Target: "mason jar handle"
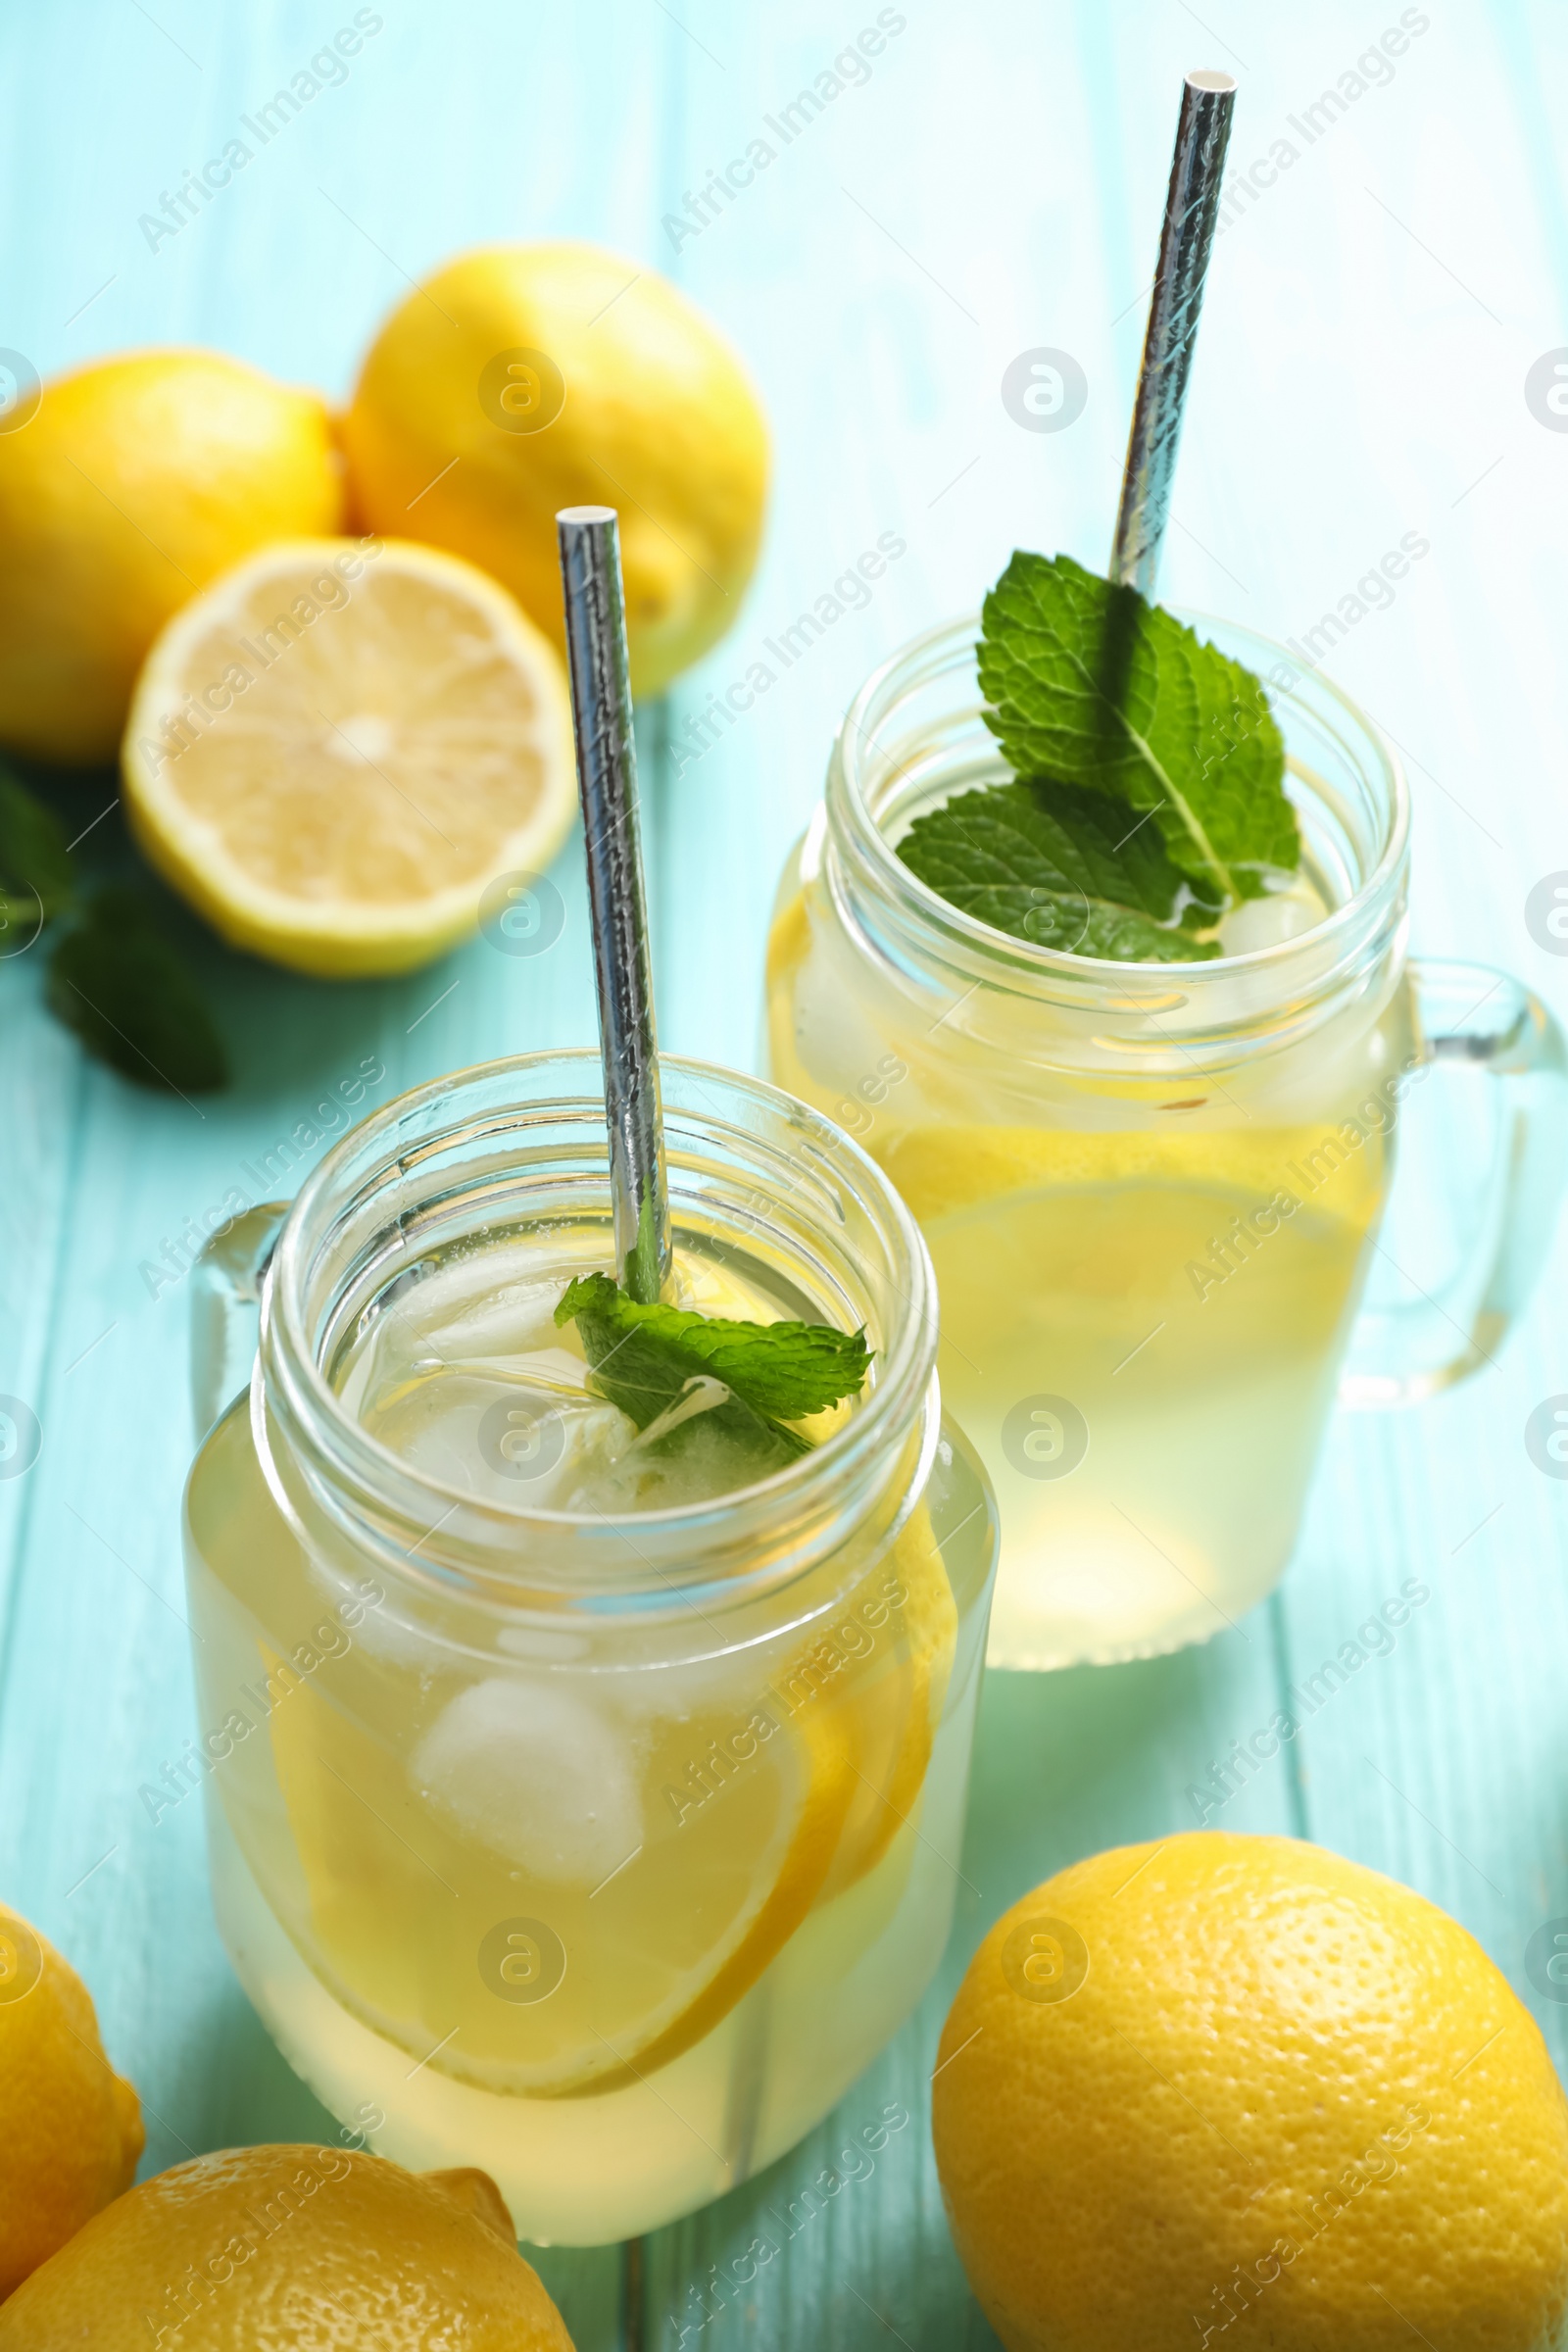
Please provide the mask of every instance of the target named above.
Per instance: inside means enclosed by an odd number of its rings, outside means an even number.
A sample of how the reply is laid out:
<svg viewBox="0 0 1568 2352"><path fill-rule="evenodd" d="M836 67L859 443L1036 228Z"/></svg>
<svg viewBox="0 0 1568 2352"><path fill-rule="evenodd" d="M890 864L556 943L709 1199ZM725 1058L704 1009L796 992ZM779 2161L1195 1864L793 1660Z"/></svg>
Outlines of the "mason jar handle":
<svg viewBox="0 0 1568 2352"><path fill-rule="evenodd" d="M1421 960L1407 967L1417 1035L1417 1059L1409 1083L1480 1069L1498 1087L1496 1140L1490 1168L1463 1223L1470 1243L1464 1262L1436 1294L1421 1289L1407 1266L1396 1269L1419 1294L1412 1301L1368 1307L1357 1322L1340 1391L1342 1402L1353 1407L1383 1407L1420 1401L1489 1362L1528 1298L1547 1255L1564 1184L1568 1130L1568 1058L1561 1030L1543 1003L1517 980L1484 966L1446 960ZM1388 1248L1374 1237L1374 1261L1395 1265ZM1432 1171L1417 1164L1416 1183L1430 1183Z"/></svg>
<svg viewBox="0 0 1568 2352"><path fill-rule="evenodd" d="M212 1237L197 1259L192 1278L191 1400L197 1440L202 1440L233 1398L248 1385L259 1342L261 1285L291 1202L263 1203L240 1215Z"/></svg>

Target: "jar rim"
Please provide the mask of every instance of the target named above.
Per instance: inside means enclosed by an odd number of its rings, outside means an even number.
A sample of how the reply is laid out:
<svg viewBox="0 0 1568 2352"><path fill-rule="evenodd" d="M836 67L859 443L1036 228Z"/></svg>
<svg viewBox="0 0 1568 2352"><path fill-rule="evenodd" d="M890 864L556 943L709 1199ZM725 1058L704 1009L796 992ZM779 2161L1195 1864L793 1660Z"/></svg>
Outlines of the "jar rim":
<svg viewBox="0 0 1568 2352"><path fill-rule="evenodd" d="M617 1546L635 1562L666 1552L679 1561L681 1585L704 1584L698 1554L745 1545L743 1519L764 1529L804 1513L829 1489L856 1492L917 1427L933 1390L937 1330L934 1278L923 1240L902 1198L860 1146L810 1106L765 1082L690 1057L660 1055L667 1126L715 1150L756 1150L756 1191L764 1192L769 1172L758 1134L696 1101L718 1090L733 1109L777 1123L779 1132L831 1140L831 1154L817 1147L811 1182L836 1187L887 1257L866 1282L903 1299L878 1351L878 1373L857 1410L807 1456L747 1487L696 1503L616 1517L591 1511L561 1511L466 1492L412 1464L366 1430L343 1405L317 1353L333 1309L310 1305L310 1284L322 1253L350 1211L401 1163L397 1139L418 1129L422 1155L464 1133L476 1110L510 1111L519 1131L541 1117L604 1122L599 1054L586 1049L554 1049L476 1064L407 1091L361 1121L310 1174L288 1214L264 1284L260 1379L272 1409L282 1412L291 1450L329 1463L333 1487L372 1502L375 1524L419 1522L423 1546L412 1568L464 1579L453 1553L513 1553L524 1588L553 1589L528 1554L565 1540L612 1559ZM643 1588L633 1575L591 1587L600 1601ZM451 1544L431 1544L431 1522L459 1520ZM608 1132L605 1179L579 1165L577 1180L608 1196ZM531 1099L526 1081L558 1074L563 1085ZM682 1154L670 1149L672 1203ZM656 1571L657 1589L668 1595L668 1579ZM714 1581L736 1581L721 1565Z"/></svg>
<svg viewBox="0 0 1568 2352"><path fill-rule="evenodd" d="M875 816L866 788L864 745L874 739L876 718L897 706L888 688L933 654L952 648L956 653L978 639L982 616L972 612L937 624L911 637L873 670L848 706L836 733L829 762L826 798L830 820L868 867L886 897L912 906L929 932L1022 976L1126 990L1179 970L1182 989L1213 991L1242 978L1287 971L1308 952L1316 958L1357 939L1368 920L1396 890L1407 858L1410 816L1409 787L1397 752L1373 719L1323 671L1244 624L1189 608L1172 607L1174 616L1198 633L1218 630L1247 641L1275 665L1289 664L1298 684L1307 677L1368 747L1385 787L1386 810L1378 856L1357 888L1322 921L1285 941L1237 954L1170 966L1078 955L1003 932L952 905L905 864ZM1294 693L1272 681L1275 693Z"/></svg>

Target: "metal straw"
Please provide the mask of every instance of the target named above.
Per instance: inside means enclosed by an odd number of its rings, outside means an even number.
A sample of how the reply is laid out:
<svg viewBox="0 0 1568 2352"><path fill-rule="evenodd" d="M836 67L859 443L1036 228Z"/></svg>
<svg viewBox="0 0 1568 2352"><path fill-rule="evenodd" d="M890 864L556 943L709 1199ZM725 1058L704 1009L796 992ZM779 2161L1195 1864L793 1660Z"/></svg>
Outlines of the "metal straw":
<svg viewBox="0 0 1568 2352"><path fill-rule="evenodd" d="M1223 72L1198 71L1186 75L1159 251L1124 470L1123 484L1110 564L1111 576L1152 598L1167 516L1186 392L1218 208L1236 88L1235 80Z"/></svg>
<svg viewBox="0 0 1568 2352"><path fill-rule="evenodd" d="M668 1210L647 919L639 832L635 754L616 513L608 507L586 506L563 510L557 516L579 787L585 828L617 1265L620 1281L633 1299L657 1301L670 1269Z"/></svg>

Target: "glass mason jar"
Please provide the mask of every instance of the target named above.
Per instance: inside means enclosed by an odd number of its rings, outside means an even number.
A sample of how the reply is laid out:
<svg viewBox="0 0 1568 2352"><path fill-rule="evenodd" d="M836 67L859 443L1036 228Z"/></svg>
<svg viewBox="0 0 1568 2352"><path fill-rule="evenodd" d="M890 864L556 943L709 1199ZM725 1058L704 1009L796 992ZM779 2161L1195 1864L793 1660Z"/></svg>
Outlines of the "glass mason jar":
<svg viewBox="0 0 1568 2352"><path fill-rule="evenodd" d="M769 2163L818 2121L912 2009L941 1954L951 1921L996 1537L985 1474L941 1410L930 1261L911 1219L876 1167L834 1128L760 1083L693 1062L662 1063L676 1262L738 1270L783 1313L863 1328L876 1355L862 1403L790 1468L721 1498L622 1518L530 1505L527 1442L441 1478L373 1438L344 1403L342 1366L383 1316L419 1313L420 1285L449 1269L499 1268L481 1345L504 1350L507 1284L536 1250L582 1270L614 1262L597 1056L559 1052L487 1064L415 1091L361 1123L309 1179L292 1208L256 1211L209 1249L198 1296L197 1412L248 1366L260 1268L260 1343L249 1383L205 1436L186 1492L187 1559L216 1911L235 1970L286 2057L332 2110L409 2166L481 2165L499 2181L520 2233L536 2241L605 2243L667 2223Z"/></svg>
<svg viewBox="0 0 1568 2352"><path fill-rule="evenodd" d="M851 706L830 758L825 801L783 875L769 948L766 1025L769 1075L854 1131L913 1209L932 1252L942 1304L942 1385L996 1482L1004 1535L988 1654L994 1666L1045 1667L1155 1653L1212 1635L1265 1595L1288 1562L1336 1384L1363 1404L1421 1397L1490 1358L1545 1250L1561 1178L1565 1104L1562 1038L1539 1003L1513 980L1470 966L1406 959L1407 797L1398 765L1375 729L1328 680L1244 629L1202 620L1199 631L1270 682L1320 914L1302 902L1288 938L1279 904L1241 908L1231 952L1212 961L1150 966L1078 957L1003 934L954 908L914 877L892 846L924 808L1009 775L982 714L973 621L921 635L873 675ZM1450 1075L1417 1105L1423 1127L1446 1088L1461 1141L1484 1132L1493 1147L1470 1204L1464 1265L1355 1320L1370 1262L1394 1274L1379 1227L1406 1100L1440 1061Z"/></svg>

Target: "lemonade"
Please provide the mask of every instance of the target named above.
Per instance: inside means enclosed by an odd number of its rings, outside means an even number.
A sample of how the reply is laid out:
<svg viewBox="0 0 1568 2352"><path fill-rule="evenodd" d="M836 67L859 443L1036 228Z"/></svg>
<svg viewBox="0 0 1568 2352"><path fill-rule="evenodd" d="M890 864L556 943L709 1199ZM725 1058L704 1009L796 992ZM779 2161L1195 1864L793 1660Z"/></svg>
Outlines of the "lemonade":
<svg viewBox="0 0 1568 2352"><path fill-rule="evenodd" d="M1200 1296L1188 1267L1210 1262L1208 1237L1229 1236L1271 1195L1246 1183L1253 1137L1230 1178L1187 1179L1178 1169L1139 1168L1144 1152L1110 1149L1102 1182L1044 1181L931 1220L926 1227L944 1305L944 1392L991 1462L1009 1558L1023 1563L999 1592L992 1632L999 1657L1035 1666L1205 1639L1262 1596L1290 1554L1317 1434L1333 1396L1343 1324L1359 1286L1368 1224L1380 1201L1383 1147L1321 1207L1308 1202L1255 1243ZM1266 1140L1282 1173L1313 1136L1274 1131ZM891 1140L886 1164L895 1173L919 1135ZM1220 1463L1210 1433L1223 1432Z"/></svg>
<svg viewBox="0 0 1568 2352"><path fill-rule="evenodd" d="M998 1493L1004 1551L990 1633L993 1662L1037 1667L1133 1655L1209 1637L1263 1596L1288 1559L1389 1171L1392 1100L1377 1090L1408 1042L1397 1004L1361 1047L1368 1082L1339 1101L1323 1086L1316 1120L1266 1126L1264 1110L1235 1129L1169 1135L1133 1128L985 1126L983 1081L960 1122L936 1107L954 1090L931 1065L942 1048L890 1025L884 1042L907 1075L865 1141L918 1217L932 1254L942 1305L943 1393L982 1452ZM839 1098L815 1073L834 1064L833 1031L813 1031L802 1052L794 1017L808 978L781 952L772 969L776 1080L825 1106ZM1092 1097L1051 1106L1085 1121L1107 1108ZM1341 1134L1360 1103L1361 1143L1349 1151ZM1286 1216L1273 1204L1291 1187L1299 1203ZM1017 1118L1009 1084L998 1110Z"/></svg>
<svg viewBox="0 0 1568 2352"><path fill-rule="evenodd" d="M842 1140L819 1172L803 1116L748 1082L665 1064L677 1303L715 1316L864 1323L876 1354L865 1392L802 1428L813 1448L781 1473L725 1425L723 1384L703 1382L644 1431L591 1385L576 1328L554 1318L569 1281L612 1264L602 1112L559 1098L585 1058L545 1056L446 1082L366 1123L306 1189L278 1250L257 1378L206 1440L188 1490L188 1555L218 1913L240 1975L286 2054L331 2106L401 2162L483 2166L530 2238L601 2243L663 2223L771 2161L824 2113L918 1997L941 1951L951 1914L995 1529L983 1479L937 1412L928 1267L893 1198ZM769 1149L703 1128L706 1107L729 1098ZM849 1248L805 1240L830 1201ZM767 1187L783 1144L799 1171L776 1201Z"/></svg>
<svg viewBox="0 0 1568 2352"><path fill-rule="evenodd" d="M926 1234L942 1297L942 1384L998 1487L1004 1544L989 1648L993 1664L1042 1667L1152 1653L1222 1631L1267 1592L1288 1560L1387 1190L1401 1099L1419 1070L1403 965L1403 800L1380 749L1320 680L1289 702L1290 788L1306 853L1291 884L1226 914L1216 960L1132 965L1040 950L945 907L895 854L917 814L1006 773L979 717L972 628L934 632L869 682L841 732L821 811L781 884L768 959L768 1068L774 1080L848 1125L892 1178Z"/></svg>

